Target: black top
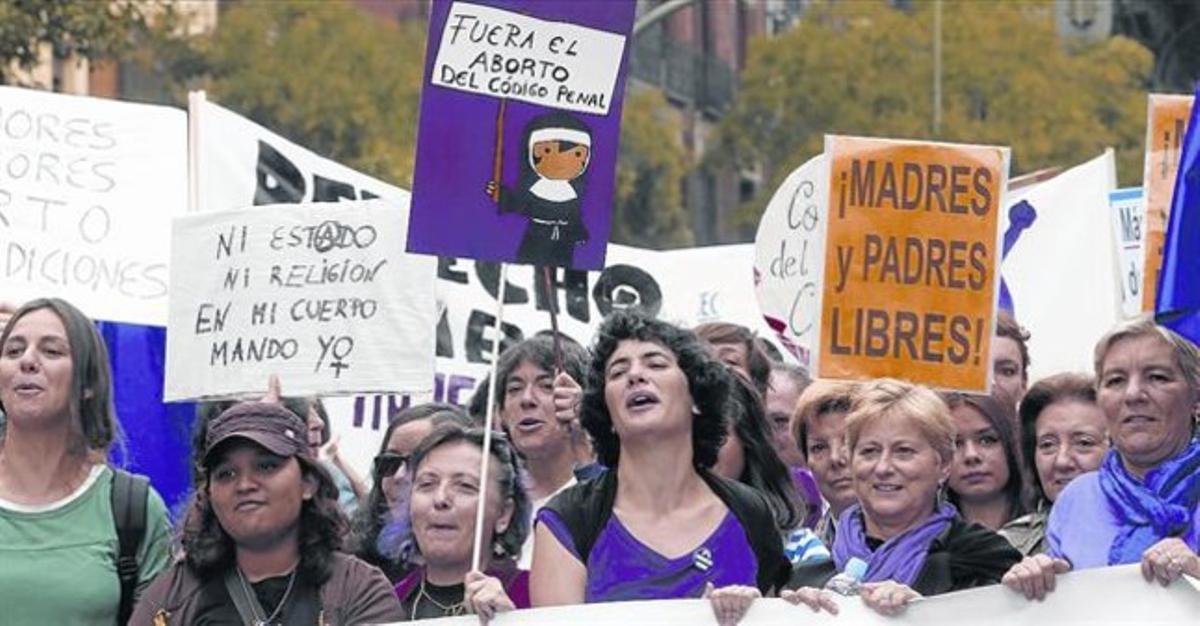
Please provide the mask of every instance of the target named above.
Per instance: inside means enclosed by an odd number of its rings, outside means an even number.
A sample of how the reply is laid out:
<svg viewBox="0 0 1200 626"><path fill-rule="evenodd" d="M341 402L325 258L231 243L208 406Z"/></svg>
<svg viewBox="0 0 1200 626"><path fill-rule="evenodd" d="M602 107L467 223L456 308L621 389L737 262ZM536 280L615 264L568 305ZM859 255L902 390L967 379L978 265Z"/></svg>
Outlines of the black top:
<svg viewBox="0 0 1200 626"><path fill-rule="evenodd" d="M530 219L517 250L517 259L523 263L564 267L572 267L575 246L588 240L588 232L583 220L580 198L561 201L548 200L535 195L528 190L514 190L501 186L499 197L499 209L501 213L515 212L526 216Z"/></svg>
<svg viewBox="0 0 1200 626"><path fill-rule="evenodd" d="M1004 574L1023 557L1006 539L979 524L965 522L960 518L955 518L948 529L932 541L925 563L911 588L925 596L929 596L999 583ZM837 572L835 563L830 560L819 563L798 566L794 568L787 587L793 589L801 587L823 587Z"/></svg>
<svg viewBox="0 0 1200 626"><path fill-rule="evenodd" d="M285 599L289 575L264 579L250 585L261 606L268 612L274 611L281 601L285 602L283 608L270 624L274 626L308 625L317 624L320 610L316 589L298 575L292 590ZM216 576L204 584L200 592L194 625L240 626L244 623L240 617L221 576Z"/></svg>
<svg viewBox="0 0 1200 626"><path fill-rule="evenodd" d="M461 583L456 585L442 586L427 583L415 587L407 597L401 599L401 605L404 615L411 620L427 619L461 615L467 614L467 610L463 603L465 592L465 585Z"/></svg>

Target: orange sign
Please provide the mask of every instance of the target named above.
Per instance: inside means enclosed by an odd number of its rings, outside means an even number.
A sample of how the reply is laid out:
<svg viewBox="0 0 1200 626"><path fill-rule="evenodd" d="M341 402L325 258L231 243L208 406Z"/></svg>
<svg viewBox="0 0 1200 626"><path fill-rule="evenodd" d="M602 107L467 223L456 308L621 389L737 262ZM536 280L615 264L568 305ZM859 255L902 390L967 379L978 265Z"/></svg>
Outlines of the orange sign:
<svg viewBox="0 0 1200 626"><path fill-rule="evenodd" d="M1146 226L1144 281L1142 311L1149 312L1154 310L1158 279L1162 264L1163 248L1181 150L1193 101L1193 96L1151 94L1149 98L1144 173L1145 222Z"/></svg>
<svg viewBox="0 0 1200 626"><path fill-rule="evenodd" d="M819 364L820 377L853 378L895 377L940 388L987 391L990 379L990 349L1000 265L999 218L1002 191L1007 187L1008 148L827 136L825 153L830 160L830 194Z"/></svg>

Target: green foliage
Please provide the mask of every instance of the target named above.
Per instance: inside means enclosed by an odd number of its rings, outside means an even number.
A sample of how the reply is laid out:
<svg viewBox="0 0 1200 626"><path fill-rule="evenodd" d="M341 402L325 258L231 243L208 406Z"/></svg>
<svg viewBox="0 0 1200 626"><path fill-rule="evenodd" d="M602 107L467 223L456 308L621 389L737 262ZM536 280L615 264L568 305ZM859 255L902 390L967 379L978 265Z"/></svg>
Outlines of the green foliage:
<svg viewBox="0 0 1200 626"><path fill-rule="evenodd" d="M391 20L376 19L347 2L239 2L224 11L214 35L199 44L206 76L202 84L209 90L211 99L329 158L402 187L410 187L414 161L419 91L422 80L426 25L422 22L398 24Z"/></svg>
<svg viewBox="0 0 1200 626"><path fill-rule="evenodd" d="M754 41L735 108L722 122L718 149L713 152L716 162L745 166L764 163L771 181L757 198L738 210L738 224L756 222L767 199L789 171L822 151L824 133L939 140L1012 146L1012 175L1054 166L1068 167L1099 155L1107 145L1116 148L1121 184L1141 182L1146 101L1153 63L1152 55L1138 44L1118 36L1090 46L1069 46L1056 35L1049 2L945 2L943 12L943 102L940 132L932 132L933 12L930 3L923 3L912 13L891 9L882 2L839 2L816 5L797 28L780 37Z"/></svg>
<svg viewBox="0 0 1200 626"><path fill-rule="evenodd" d="M671 118L671 109L661 93L653 89L639 90L629 89L623 111L611 241L622 244L653 248L687 246L694 242L687 212L682 204L682 181L686 167L686 156L679 142L679 127Z"/></svg>
<svg viewBox="0 0 1200 626"><path fill-rule="evenodd" d="M39 62L39 48L41 44L50 44L55 58L62 59L74 54L89 59L118 56L130 51L135 33L149 31L149 15L168 15L171 11L155 2L103 2L99 1L75 2L60 0L2 0L0 4L0 83L9 83L12 79L9 64L13 63L25 70L29 70Z"/></svg>

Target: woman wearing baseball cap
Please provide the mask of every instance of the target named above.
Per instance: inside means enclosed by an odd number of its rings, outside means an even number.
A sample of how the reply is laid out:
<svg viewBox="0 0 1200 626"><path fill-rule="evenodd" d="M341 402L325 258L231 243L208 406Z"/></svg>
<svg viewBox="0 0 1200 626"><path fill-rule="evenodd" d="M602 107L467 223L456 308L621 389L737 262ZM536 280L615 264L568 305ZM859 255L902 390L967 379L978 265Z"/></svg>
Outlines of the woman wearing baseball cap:
<svg viewBox="0 0 1200 626"><path fill-rule="evenodd" d="M313 624L334 625L397 621L403 616L389 582L379 570L338 550L348 525L337 504L338 493L333 481L308 450L305 421L277 403L248 401L229 408L209 425L200 462L205 480L194 497L183 525L181 539L184 555L142 595L131 622L141 624L243 623L269 625Z"/></svg>

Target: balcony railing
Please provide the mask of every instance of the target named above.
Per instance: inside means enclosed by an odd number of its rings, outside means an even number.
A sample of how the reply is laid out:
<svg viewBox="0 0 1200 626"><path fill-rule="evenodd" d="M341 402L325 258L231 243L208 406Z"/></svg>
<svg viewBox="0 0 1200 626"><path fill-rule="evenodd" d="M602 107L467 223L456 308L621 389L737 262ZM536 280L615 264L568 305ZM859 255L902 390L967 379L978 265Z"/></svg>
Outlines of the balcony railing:
<svg viewBox="0 0 1200 626"><path fill-rule="evenodd" d="M634 44L631 62L631 76L659 87L672 99L687 102L713 115L721 115L731 106L736 90L736 79L733 69L721 59L688 46L665 38L661 29L651 29L639 35Z"/></svg>

